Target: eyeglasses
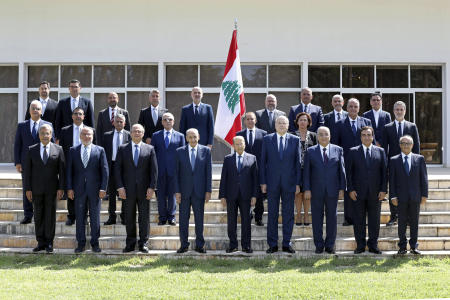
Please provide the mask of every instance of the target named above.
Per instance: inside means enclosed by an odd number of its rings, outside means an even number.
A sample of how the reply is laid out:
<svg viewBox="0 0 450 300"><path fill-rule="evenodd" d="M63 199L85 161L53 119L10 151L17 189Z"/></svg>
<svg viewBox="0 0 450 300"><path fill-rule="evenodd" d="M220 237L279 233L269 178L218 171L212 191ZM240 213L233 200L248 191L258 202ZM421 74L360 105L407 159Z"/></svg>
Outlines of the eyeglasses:
<svg viewBox="0 0 450 300"><path fill-rule="evenodd" d="M29 110L35 111L39 111L42 109L38 107L33 107Z"/></svg>
<svg viewBox="0 0 450 300"><path fill-rule="evenodd" d="M412 143L408 142L400 142L400 145L412 145Z"/></svg>
<svg viewBox="0 0 450 300"><path fill-rule="evenodd" d="M175 119L169 118L165 118L162 120L169 122L174 120Z"/></svg>

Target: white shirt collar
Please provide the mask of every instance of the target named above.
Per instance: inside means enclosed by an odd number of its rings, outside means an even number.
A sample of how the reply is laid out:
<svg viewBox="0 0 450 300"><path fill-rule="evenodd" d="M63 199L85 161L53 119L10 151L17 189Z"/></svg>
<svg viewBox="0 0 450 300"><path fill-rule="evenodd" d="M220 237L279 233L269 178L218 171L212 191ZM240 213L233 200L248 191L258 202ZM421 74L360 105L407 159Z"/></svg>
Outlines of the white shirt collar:
<svg viewBox="0 0 450 300"><path fill-rule="evenodd" d="M41 149L45 148L44 147L44 145L41 141L40 144ZM51 142L50 142L46 145L47 149L49 149Z"/></svg>
<svg viewBox="0 0 450 300"><path fill-rule="evenodd" d="M74 99L71 95L70 97L71 98L71 102L75 99L77 101L81 100L80 99L80 96L79 96L75 98Z"/></svg>
<svg viewBox="0 0 450 300"><path fill-rule="evenodd" d="M87 146L85 146L83 143L79 144L83 147L82 148L86 147L88 149L86 150L90 150L92 145L92 143Z"/></svg>
<svg viewBox="0 0 450 300"><path fill-rule="evenodd" d="M134 150L135 146L136 145L140 146L138 147L140 148L142 144L142 141L137 144L136 143L132 141L132 147Z"/></svg>
<svg viewBox="0 0 450 300"><path fill-rule="evenodd" d="M339 112L334 109L335 110L333 110L335 115L338 115L336 114L340 113L342 117L344 111L343 110L339 111Z"/></svg>
<svg viewBox="0 0 450 300"><path fill-rule="evenodd" d="M82 123L78 126L74 123L73 122L73 127L74 129L78 127L80 130L81 129L83 128L84 124Z"/></svg>
<svg viewBox="0 0 450 300"><path fill-rule="evenodd" d="M47 103L49 99L49 97L45 98L47 99L40 98L42 97L39 97L39 101L42 102L43 102Z"/></svg>
<svg viewBox="0 0 450 300"><path fill-rule="evenodd" d="M193 107L195 108L196 105L198 105L199 109L202 103L200 100L199 104L195 104L195 102L192 102Z"/></svg>
<svg viewBox="0 0 450 300"><path fill-rule="evenodd" d="M118 130L114 129L115 133L121 134L122 132L123 134L123 129L120 131L116 131Z"/></svg>
<svg viewBox="0 0 450 300"><path fill-rule="evenodd" d="M381 112L381 108L378 110L372 109L373 113L375 114L379 114Z"/></svg>
<svg viewBox="0 0 450 300"><path fill-rule="evenodd" d="M277 139L280 139L281 136L277 131L276 136L277 134ZM283 138L286 138L287 136L287 131L283 136Z"/></svg>
<svg viewBox="0 0 450 300"><path fill-rule="evenodd" d="M358 116L354 119L351 118L349 114L348 117L350 122L355 121L357 121L358 120Z"/></svg>
<svg viewBox="0 0 450 300"><path fill-rule="evenodd" d="M366 145L362 144L364 152L365 153L367 148L368 148L371 153L372 149L373 144L369 144L371 145L368 147L364 146Z"/></svg>
<svg viewBox="0 0 450 300"><path fill-rule="evenodd" d="M172 135L173 131L173 127L172 130L171 128L168 132L165 128L164 131L164 136L168 134L166 133L169 132L169 135Z"/></svg>
<svg viewBox="0 0 450 300"><path fill-rule="evenodd" d="M324 148L327 150L328 153L330 145L329 143L326 147L323 147L323 146L319 144L319 146L322 153Z"/></svg>
<svg viewBox="0 0 450 300"><path fill-rule="evenodd" d="M39 124L42 119L40 117L37 121L32 121L34 120L30 119L30 123L32 127L34 124L34 122L36 122L39 127Z"/></svg>
<svg viewBox="0 0 450 300"><path fill-rule="evenodd" d="M270 112L274 113L275 111L275 109L273 110L272 111L267 108L266 109L268 115Z"/></svg>
<svg viewBox="0 0 450 300"><path fill-rule="evenodd" d="M158 110L159 109L159 105L155 107L152 105L151 104L151 109L154 110Z"/></svg>
<svg viewBox="0 0 450 300"><path fill-rule="evenodd" d="M411 161L412 153L411 151L408 155L407 155L402 152L401 151L402 156L402 160L404 160L404 157L407 156L409 160L409 163Z"/></svg>
<svg viewBox="0 0 450 300"><path fill-rule="evenodd" d="M395 121L396 126L398 126L399 122L400 123L396 118ZM401 122L403 125L405 121L405 120L404 118Z"/></svg>
<svg viewBox="0 0 450 300"><path fill-rule="evenodd" d="M191 152L193 148L194 150L195 148L195 152L197 152L198 148L198 143L194 148L192 147L191 146L189 143L188 147L189 145L188 149L189 147L189 152Z"/></svg>
<svg viewBox="0 0 450 300"><path fill-rule="evenodd" d="M236 156L235 154L236 158L236 162L238 162L239 156L240 155L236 152L235 151ZM246 154L246 152L244 151L241 156L242 158L243 160L244 158L244 157Z"/></svg>

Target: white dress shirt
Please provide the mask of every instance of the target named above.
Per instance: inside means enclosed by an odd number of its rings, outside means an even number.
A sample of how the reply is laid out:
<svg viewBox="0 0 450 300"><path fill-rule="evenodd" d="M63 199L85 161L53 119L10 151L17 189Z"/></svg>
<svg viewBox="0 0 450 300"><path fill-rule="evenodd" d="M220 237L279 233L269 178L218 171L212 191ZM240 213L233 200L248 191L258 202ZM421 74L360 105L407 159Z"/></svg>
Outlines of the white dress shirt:
<svg viewBox="0 0 450 300"><path fill-rule="evenodd" d="M114 117L117 113L117 108L118 107L114 108L109 107L109 117L110 121L112 118L112 114L114 110Z"/></svg>
<svg viewBox="0 0 450 300"><path fill-rule="evenodd" d="M335 110L334 111L335 122L340 121L338 120L343 119L344 115L344 110L342 110L339 112ZM340 119L338 119L338 112L340 115Z"/></svg>
<svg viewBox="0 0 450 300"><path fill-rule="evenodd" d="M395 120L396 127L397 133L398 131L399 124L401 126L402 132L403 134L404 132L404 124L405 120L404 120L400 122L397 120Z"/></svg>
<svg viewBox="0 0 450 300"><path fill-rule="evenodd" d="M115 161L116 159L117 152L118 148L123 142L123 130L120 131L114 130L113 139L113 144L112 161ZM119 136L119 145L117 145L117 136Z"/></svg>
<svg viewBox="0 0 450 300"><path fill-rule="evenodd" d="M132 143L132 152L133 160L134 162L135 150L136 149L135 145L136 145L140 146L138 148L138 155L140 154L141 146L143 144L142 141L137 144L133 142Z"/></svg>
<svg viewBox="0 0 450 300"><path fill-rule="evenodd" d="M286 147L286 142L287 134L285 134L284 136L283 134L283 139L282 143L283 151ZM277 133L276 132L277 138L277 143L278 151L282 150L280 148L279 150L280 139L281 135L280 135Z"/></svg>
<svg viewBox="0 0 450 300"><path fill-rule="evenodd" d="M44 146L41 142L40 144L40 155L42 160L43 160ZM49 142L46 146L46 150L45 150L47 153L47 159L49 156L49 150L51 142Z"/></svg>
<svg viewBox="0 0 450 300"><path fill-rule="evenodd" d="M36 123L36 133L39 134L39 126L41 119L37 120ZM34 125L35 121L34 122L31 118L30 120L30 132L34 131L33 130Z"/></svg>
<svg viewBox="0 0 450 300"><path fill-rule="evenodd" d="M302 103L302 111L308 113L309 113L310 105L311 104L306 104L302 102L301 105Z"/></svg>
<svg viewBox="0 0 450 300"><path fill-rule="evenodd" d="M47 99L41 99L43 98L39 97L39 101L41 102L42 106L41 115L44 115L46 108L47 104L48 104L49 97L45 98Z"/></svg>
<svg viewBox="0 0 450 300"><path fill-rule="evenodd" d="M403 165L405 160L405 156L409 157L408 158L408 162L410 172L411 170L411 161L412 157L411 153L413 152L411 152L407 155L405 155L402 151L401 156L402 154L402 163Z"/></svg>
<svg viewBox="0 0 450 300"><path fill-rule="evenodd" d="M249 128L247 128L246 133L247 139L247 143L251 144L250 143L250 135L249 137L250 130L252 131L252 139L251 143L253 146L255 139L255 127L251 129L247 129Z"/></svg>
<svg viewBox="0 0 450 300"><path fill-rule="evenodd" d="M196 104L198 107L198 112L200 112L200 107L202 104L202 102L199 102L198 106L196 103L195 105L195 102L191 103L193 104L193 111L195 115L195 108Z"/></svg>
<svg viewBox="0 0 450 300"><path fill-rule="evenodd" d="M73 124L73 141L72 146L77 146L81 143L80 136L81 130L84 126L83 122L82 124L81 122L80 126ZM77 133L77 129L78 127L78 131Z"/></svg>
<svg viewBox="0 0 450 300"><path fill-rule="evenodd" d="M319 144L321 156L322 156L322 160L324 159L323 154L323 150L324 148L327 150L325 151L329 160L330 157L330 148L329 143L326 147L323 147L323 146Z"/></svg>
<svg viewBox="0 0 450 300"><path fill-rule="evenodd" d="M172 129L168 131L165 129L164 130L164 142L166 137L166 136L168 136L169 142L170 144L171 140L172 134L173 133L173 129ZM167 135L167 131L169 134Z"/></svg>
<svg viewBox="0 0 450 300"><path fill-rule="evenodd" d="M71 108L72 112L75 108L79 106L79 104L80 96L79 96L75 98L74 99L71 95L70 100ZM74 105L74 101L75 99L75 103Z"/></svg>
<svg viewBox="0 0 450 300"><path fill-rule="evenodd" d="M82 145L81 147L81 151L80 152L82 163L83 161L83 155L86 147L88 156L88 162L90 158L91 149L92 144L87 145L89 146Z"/></svg>
<svg viewBox="0 0 450 300"><path fill-rule="evenodd" d="M364 153L364 156L366 156L366 152L367 150L366 151L367 147L369 149L370 158L372 155L372 146L373 146L371 143L369 147L364 146L366 145L362 144Z"/></svg>
<svg viewBox="0 0 450 300"><path fill-rule="evenodd" d="M377 111L373 109L372 109L374 116L375 123L375 127L378 127L378 122L381 109L380 109Z"/></svg>
<svg viewBox="0 0 450 300"><path fill-rule="evenodd" d="M194 149L195 149L194 153L195 159L197 156L198 148L198 144L193 148L191 146L191 145L188 146L189 150L189 161L192 153L192 149Z"/></svg>
<svg viewBox="0 0 450 300"><path fill-rule="evenodd" d="M236 168L239 169L238 165L239 159L239 155L236 151L236 158L235 160L236 164ZM244 157L246 153L245 151L244 151L241 156L241 166L243 166Z"/></svg>

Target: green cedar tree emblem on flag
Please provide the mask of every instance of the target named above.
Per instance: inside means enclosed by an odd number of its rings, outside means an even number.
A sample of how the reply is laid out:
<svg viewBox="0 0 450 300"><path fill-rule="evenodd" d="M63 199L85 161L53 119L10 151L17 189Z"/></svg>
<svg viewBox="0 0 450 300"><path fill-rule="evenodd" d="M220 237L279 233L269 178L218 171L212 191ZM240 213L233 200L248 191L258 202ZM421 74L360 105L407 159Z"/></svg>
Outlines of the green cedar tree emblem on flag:
<svg viewBox="0 0 450 300"><path fill-rule="evenodd" d="M232 112L234 115L234 110L236 106L239 102L240 101L240 97L239 92L241 87L236 79L233 81L224 81L221 86L225 97L226 102L228 107Z"/></svg>

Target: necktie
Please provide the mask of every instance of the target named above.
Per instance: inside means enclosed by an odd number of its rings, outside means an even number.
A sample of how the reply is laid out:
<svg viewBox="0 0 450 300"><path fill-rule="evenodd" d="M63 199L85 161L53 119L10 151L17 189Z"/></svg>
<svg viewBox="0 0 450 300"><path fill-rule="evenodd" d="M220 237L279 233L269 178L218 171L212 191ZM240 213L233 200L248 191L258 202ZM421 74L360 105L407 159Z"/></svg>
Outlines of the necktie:
<svg viewBox="0 0 450 300"><path fill-rule="evenodd" d="M114 125L113 122L114 124L114 119L115 113L114 115L114 110L112 110L111 117L111 124Z"/></svg>
<svg viewBox="0 0 450 300"><path fill-rule="evenodd" d="M324 164L327 164L328 160L328 157L326 151L328 150L325 148L323 148L323 158Z"/></svg>
<svg viewBox="0 0 450 300"><path fill-rule="evenodd" d="M253 145L253 130L249 130L249 139L248 144L251 149Z"/></svg>
<svg viewBox="0 0 450 300"><path fill-rule="evenodd" d="M48 159L48 154L46 148L48 146L44 146L43 157L43 161L44 165L47 163Z"/></svg>
<svg viewBox="0 0 450 300"><path fill-rule="evenodd" d="M365 157L366 161L366 165L369 169L370 163L370 153L369 148L366 148L366 153Z"/></svg>
<svg viewBox="0 0 450 300"><path fill-rule="evenodd" d="M337 113L337 119L340 120L341 118L341 113Z"/></svg>
<svg viewBox="0 0 450 300"><path fill-rule="evenodd" d="M238 172L240 172L242 167L242 157L240 154L238 157Z"/></svg>
<svg viewBox="0 0 450 300"><path fill-rule="evenodd" d="M32 130L32 136L35 141L37 138L37 122L34 122L34 124Z"/></svg>
<svg viewBox="0 0 450 300"><path fill-rule="evenodd" d="M156 126L157 123L158 117L157 109L153 108L152 109L152 116L154 125Z"/></svg>
<svg viewBox="0 0 450 300"><path fill-rule="evenodd" d="M308 105L306 105L308 104L304 105L304 112L307 113Z"/></svg>
<svg viewBox="0 0 450 300"><path fill-rule="evenodd" d="M78 146L79 144L80 135L79 132L79 127L77 126L75 126L75 142L73 146Z"/></svg>
<svg viewBox="0 0 450 300"><path fill-rule="evenodd" d="M283 158L283 138L284 137L280 136L279 148L279 152L280 160L284 159Z"/></svg>
<svg viewBox="0 0 450 300"><path fill-rule="evenodd" d="M402 129L401 122L398 123L398 128L397 132L398 134L398 138L402 137L403 135Z"/></svg>
<svg viewBox="0 0 450 300"><path fill-rule="evenodd" d="M352 129L353 135L356 136L357 130L355 125L355 121L352 121L352 127L351 125Z"/></svg>
<svg viewBox="0 0 450 300"><path fill-rule="evenodd" d="M270 126L272 129L273 125L273 112L271 111L269 111L269 118Z"/></svg>
<svg viewBox="0 0 450 300"><path fill-rule="evenodd" d="M190 162L191 162L192 171L194 171L195 165L195 150L193 147L191 150Z"/></svg>
<svg viewBox="0 0 450 300"><path fill-rule="evenodd" d="M166 131L166 135L164 141L165 141L165 145L166 149L168 148L169 144L169 136L170 132L168 131Z"/></svg>
<svg viewBox="0 0 450 300"><path fill-rule="evenodd" d="M409 176L409 170L410 172L408 161L408 156L405 156L404 161L404 167L405 171Z"/></svg>
<svg viewBox="0 0 450 300"><path fill-rule="evenodd" d="M198 105L195 105L195 111L194 115L197 117L199 112L198 111Z"/></svg>
<svg viewBox="0 0 450 300"><path fill-rule="evenodd" d="M117 132L116 139L115 151L114 159L116 158L118 149L121 143L120 142L120 134L121 133Z"/></svg>
<svg viewBox="0 0 450 300"><path fill-rule="evenodd" d="M84 148L82 159L82 162L85 168L87 167L88 161L89 160L88 155L87 147L85 145Z"/></svg>
<svg viewBox="0 0 450 300"><path fill-rule="evenodd" d="M72 102L72 111L77 107L76 104L76 99L74 98Z"/></svg>
<svg viewBox="0 0 450 300"><path fill-rule="evenodd" d="M134 159L134 163L136 167L137 167L139 159L139 146L137 145L135 145Z"/></svg>

